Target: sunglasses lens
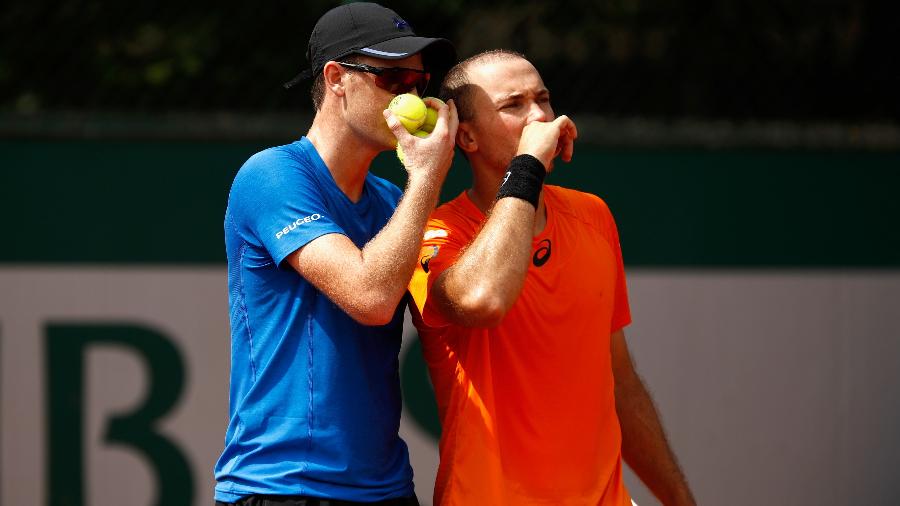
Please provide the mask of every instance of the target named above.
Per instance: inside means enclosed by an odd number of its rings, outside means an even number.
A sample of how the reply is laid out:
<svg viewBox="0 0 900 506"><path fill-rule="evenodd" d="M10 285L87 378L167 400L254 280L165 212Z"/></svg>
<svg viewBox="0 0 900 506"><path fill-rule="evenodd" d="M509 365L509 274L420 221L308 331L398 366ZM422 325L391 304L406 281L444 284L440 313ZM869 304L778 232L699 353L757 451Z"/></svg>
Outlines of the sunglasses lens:
<svg viewBox="0 0 900 506"><path fill-rule="evenodd" d="M380 87L392 93L397 94L408 92L415 88L421 96L424 91L431 75L427 73L422 73L406 69L385 69L376 79L376 84Z"/></svg>

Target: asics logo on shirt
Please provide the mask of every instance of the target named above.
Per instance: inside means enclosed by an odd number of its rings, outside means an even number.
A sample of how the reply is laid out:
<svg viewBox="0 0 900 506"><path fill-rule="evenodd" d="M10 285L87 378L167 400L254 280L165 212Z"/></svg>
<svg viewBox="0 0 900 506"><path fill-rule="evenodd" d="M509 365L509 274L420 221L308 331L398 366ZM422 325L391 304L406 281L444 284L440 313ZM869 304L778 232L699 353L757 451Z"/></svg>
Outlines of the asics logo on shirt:
<svg viewBox="0 0 900 506"><path fill-rule="evenodd" d="M275 234L276 239L281 239L282 237L298 227L303 224L318 220L321 218L321 214L315 213L314 214L301 218L299 218L287 226L280 230Z"/></svg>
<svg viewBox="0 0 900 506"><path fill-rule="evenodd" d="M535 252L533 256L533 263L536 267L540 267L544 265L549 259L551 254L551 241L548 239L544 239L538 243L539 248Z"/></svg>

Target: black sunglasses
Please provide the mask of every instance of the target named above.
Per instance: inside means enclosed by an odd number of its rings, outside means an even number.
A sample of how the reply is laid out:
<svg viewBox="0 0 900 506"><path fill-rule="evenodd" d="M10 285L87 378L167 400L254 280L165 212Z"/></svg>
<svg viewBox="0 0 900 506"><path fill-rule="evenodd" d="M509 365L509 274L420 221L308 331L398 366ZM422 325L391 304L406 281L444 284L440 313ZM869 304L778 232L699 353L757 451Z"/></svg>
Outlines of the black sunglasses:
<svg viewBox="0 0 900 506"><path fill-rule="evenodd" d="M415 88L422 97L430 79L430 73L422 70L398 67L376 67L364 64L343 62L337 62L343 67L370 73L375 75L375 82L378 87L395 94L407 93Z"/></svg>

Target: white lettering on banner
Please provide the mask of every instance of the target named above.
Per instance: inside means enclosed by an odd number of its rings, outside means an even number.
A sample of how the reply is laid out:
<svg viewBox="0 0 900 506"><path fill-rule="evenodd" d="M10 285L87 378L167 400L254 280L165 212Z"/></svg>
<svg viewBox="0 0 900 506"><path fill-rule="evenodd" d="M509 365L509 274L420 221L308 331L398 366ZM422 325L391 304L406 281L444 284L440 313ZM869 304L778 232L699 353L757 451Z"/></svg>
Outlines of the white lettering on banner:
<svg viewBox="0 0 900 506"><path fill-rule="evenodd" d="M276 239L280 239L291 231L295 229L299 226L303 224L309 223L320 219L321 215L317 213L312 214L312 215L301 218L299 218L295 221L282 229L275 234Z"/></svg>

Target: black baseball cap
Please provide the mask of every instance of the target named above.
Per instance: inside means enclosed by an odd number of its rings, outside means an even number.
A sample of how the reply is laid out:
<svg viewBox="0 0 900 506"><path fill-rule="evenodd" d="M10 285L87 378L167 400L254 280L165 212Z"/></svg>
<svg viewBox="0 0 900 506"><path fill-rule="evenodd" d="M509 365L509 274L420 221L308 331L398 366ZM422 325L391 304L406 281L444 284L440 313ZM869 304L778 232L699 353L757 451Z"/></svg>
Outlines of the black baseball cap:
<svg viewBox="0 0 900 506"><path fill-rule="evenodd" d="M288 89L304 80L318 75L328 61L337 60L351 54L358 54L387 60L402 59L422 51L426 69L435 74L443 74L455 63L456 53L452 44L448 39L419 37L414 32L412 26L392 10L374 3L360 2L342 5L327 12L319 19L312 32L306 56L311 66L283 85Z"/></svg>

